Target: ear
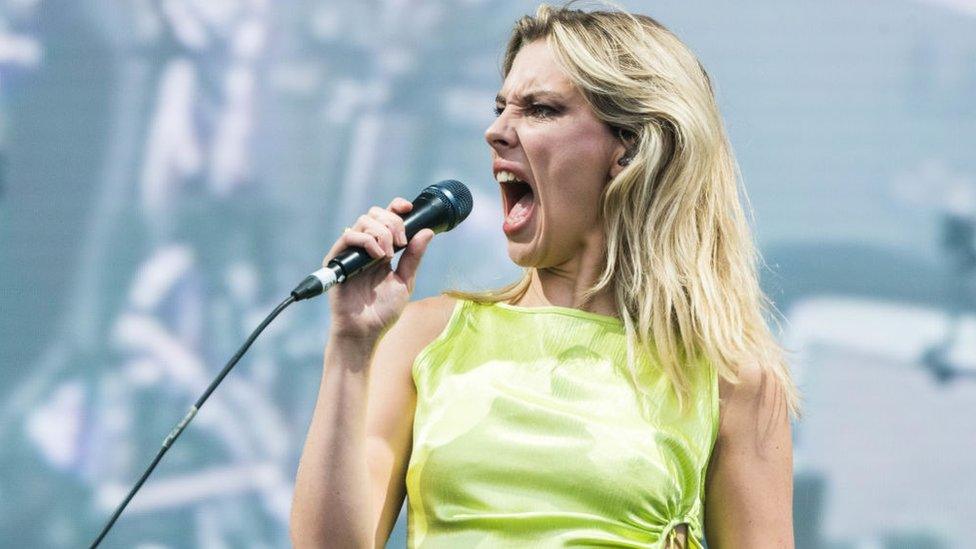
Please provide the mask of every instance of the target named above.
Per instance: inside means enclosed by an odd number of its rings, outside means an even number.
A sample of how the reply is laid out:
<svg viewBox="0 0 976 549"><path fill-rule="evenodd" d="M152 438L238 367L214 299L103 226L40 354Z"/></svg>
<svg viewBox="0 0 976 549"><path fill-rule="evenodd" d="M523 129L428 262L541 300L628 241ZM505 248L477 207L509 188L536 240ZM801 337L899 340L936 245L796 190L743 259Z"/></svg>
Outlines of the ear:
<svg viewBox="0 0 976 549"><path fill-rule="evenodd" d="M615 147L609 171L609 179L615 178L629 163L630 158L628 155L629 150L622 144Z"/></svg>
<svg viewBox="0 0 976 549"><path fill-rule="evenodd" d="M631 162L636 151L636 138L632 136L631 132L619 128L616 132L616 140L611 157L611 162L608 173L608 180L615 178Z"/></svg>

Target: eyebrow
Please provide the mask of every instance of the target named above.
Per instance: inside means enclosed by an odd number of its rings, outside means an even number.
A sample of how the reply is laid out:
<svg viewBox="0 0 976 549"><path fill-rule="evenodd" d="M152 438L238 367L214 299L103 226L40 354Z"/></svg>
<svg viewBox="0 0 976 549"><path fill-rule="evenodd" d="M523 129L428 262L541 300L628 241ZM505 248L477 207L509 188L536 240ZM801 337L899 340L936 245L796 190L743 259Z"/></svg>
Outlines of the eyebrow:
<svg viewBox="0 0 976 549"><path fill-rule="evenodd" d="M546 90L535 90L522 95L515 95L515 103L531 103L538 99L547 98L554 100L562 100L562 96L554 91ZM500 93L496 95L495 100L496 104L507 104L506 100Z"/></svg>

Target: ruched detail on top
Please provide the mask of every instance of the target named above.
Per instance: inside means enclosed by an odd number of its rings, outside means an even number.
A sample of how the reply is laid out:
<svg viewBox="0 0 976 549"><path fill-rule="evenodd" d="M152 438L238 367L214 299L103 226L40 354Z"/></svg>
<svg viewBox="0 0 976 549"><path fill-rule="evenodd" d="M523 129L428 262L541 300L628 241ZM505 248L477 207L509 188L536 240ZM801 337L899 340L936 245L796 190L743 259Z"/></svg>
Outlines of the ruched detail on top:
<svg viewBox="0 0 976 549"><path fill-rule="evenodd" d="M702 547L704 480L718 425L718 384L715 370L706 361L687 365L694 389L687 412L680 415L676 399L663 372L645 359L642 363L642 391L636 390L627 371L626 336L620 319L562 307L523 307L458 300L444 331L417 356L412 369L417 392L412 451L406 475L408 506L408 547L665 547L676 526L687 523L689 547Z"/></svg>

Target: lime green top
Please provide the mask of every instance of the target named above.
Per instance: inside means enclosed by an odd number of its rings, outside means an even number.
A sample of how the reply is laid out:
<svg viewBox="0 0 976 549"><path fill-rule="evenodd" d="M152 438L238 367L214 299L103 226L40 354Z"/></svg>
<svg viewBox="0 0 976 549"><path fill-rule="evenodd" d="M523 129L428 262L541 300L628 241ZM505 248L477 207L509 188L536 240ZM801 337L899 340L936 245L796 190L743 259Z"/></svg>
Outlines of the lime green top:
<svg viewBox="0 0 976 549"><path fill-rule="evenodd" d="M618 547L664 547L675 526L688 523L688 547L702 548L704 479L718 424L718 392L716 372L704 361L688 368L695 390L687 413L679 415L676 399L663 373L642 360L644 393L635 390L627 371L626 340L622 320L611 317L558 306L528 308L501 303L486 305L459 299L443 332L417 356L412 369L417 392L412 451L406 477L408 500L408 548L613 546Z"/></svg>

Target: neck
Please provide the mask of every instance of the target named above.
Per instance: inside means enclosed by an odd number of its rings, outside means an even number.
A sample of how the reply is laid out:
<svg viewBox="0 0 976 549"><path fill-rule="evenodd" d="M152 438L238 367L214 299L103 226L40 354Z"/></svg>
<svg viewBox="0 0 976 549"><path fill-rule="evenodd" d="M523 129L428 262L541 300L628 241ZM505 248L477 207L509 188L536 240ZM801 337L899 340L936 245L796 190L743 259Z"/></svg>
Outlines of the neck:
<svg viewBox="0 0 976 549"><path fill-rule="evenodd" d="M538 306L558 306L577 309L608 316L619 317L614 297L607 287L584 302L582 293L596 282L604 268L602 252L581 253L563 264L550 267L532 269L529 288L516 304L529 307ZM589 250L600 250L599 246L592 246Z"/></svg>

